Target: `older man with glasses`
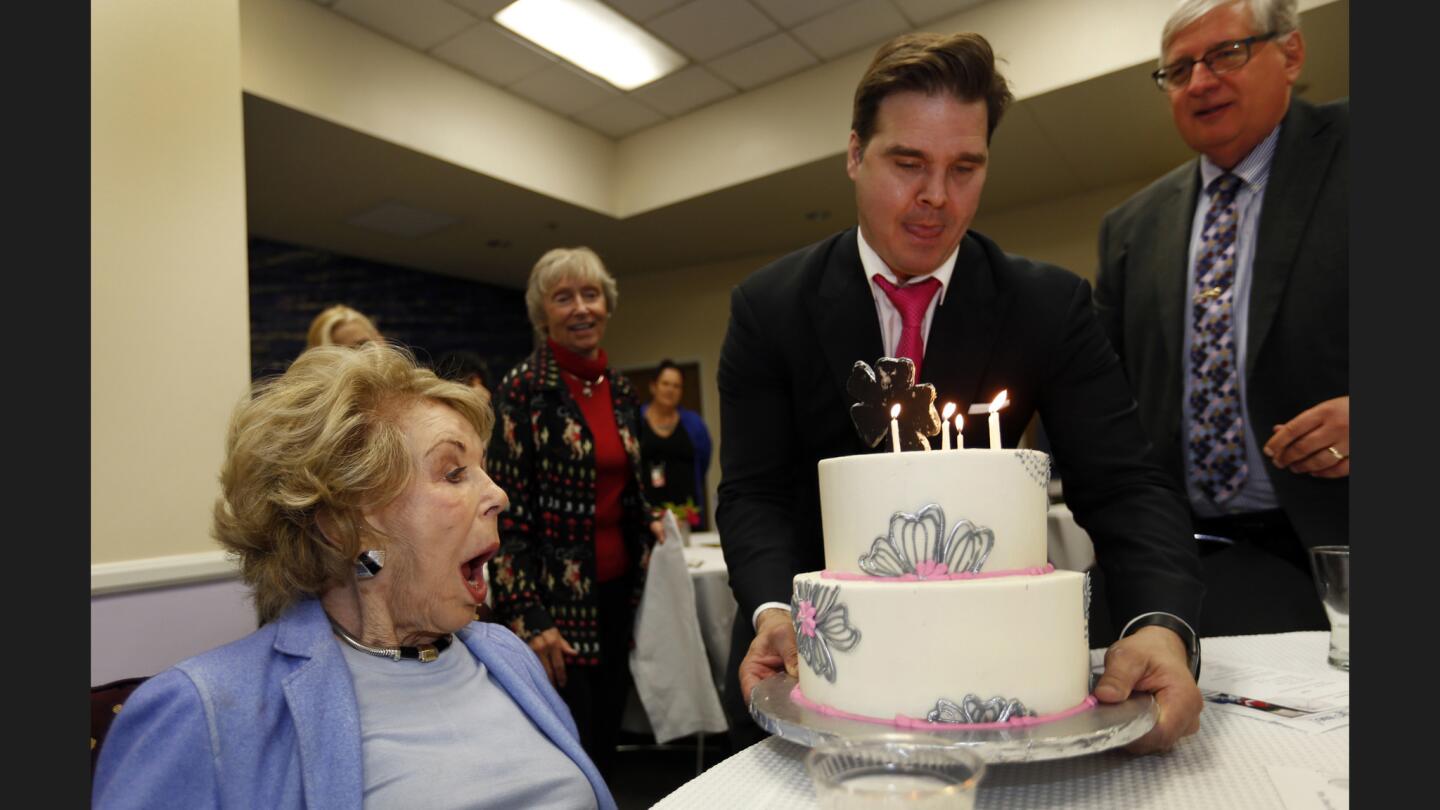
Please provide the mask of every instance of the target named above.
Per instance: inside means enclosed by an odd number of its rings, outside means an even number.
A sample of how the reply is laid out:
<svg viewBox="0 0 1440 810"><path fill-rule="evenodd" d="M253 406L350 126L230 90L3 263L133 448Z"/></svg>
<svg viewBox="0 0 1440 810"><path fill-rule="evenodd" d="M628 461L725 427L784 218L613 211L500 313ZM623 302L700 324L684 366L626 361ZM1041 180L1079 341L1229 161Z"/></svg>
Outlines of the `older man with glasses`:
<svg viewBox="0 0 1440 810"><path fill-rule="evenodd" d="M1200 156L1169 173L1108 214L1101 225L1096 307L1136 392L1154 458L1185 484L1199 538L1207 592L1199 624L1201 636L1325 629L1327 624L1308 572L1307 547L1348 543L1349 410L1348 377L1348 99L1317 107L1291 96L1306 55L1295 0L1186 0L1173 12L1162 33L1160 67L1151 75L1168 100L1178 133Z"/></svg>

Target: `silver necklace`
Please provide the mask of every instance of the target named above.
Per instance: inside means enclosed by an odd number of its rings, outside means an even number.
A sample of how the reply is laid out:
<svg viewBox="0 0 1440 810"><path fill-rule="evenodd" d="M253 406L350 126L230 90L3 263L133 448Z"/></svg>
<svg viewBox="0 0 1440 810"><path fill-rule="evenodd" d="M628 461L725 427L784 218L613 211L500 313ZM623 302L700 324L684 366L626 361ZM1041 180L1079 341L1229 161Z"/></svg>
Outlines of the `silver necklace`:
<svg viewBox="0 0 1440 810"><path fill-rule="evenodd" d="M453 634L446 634L436 639L434 643L415 646L404 645L392 648L374 647L365 644L355 638L336 622L327 616L334 632L344 643L356 650L373 656L389 658L396 661L406 659L417 660L424 664L437 660L439 654L449 647L453 640Z"/></svg>
<svg viewBox="0 0 1440 810"><path fill-rule="evenodd" d="M565 369L565 373L574 378L581 383L582 387L581 394L588 399L593 395L593 386L598 386L604 381L605 377L603 372L593 381L584 378Z"/></svg>

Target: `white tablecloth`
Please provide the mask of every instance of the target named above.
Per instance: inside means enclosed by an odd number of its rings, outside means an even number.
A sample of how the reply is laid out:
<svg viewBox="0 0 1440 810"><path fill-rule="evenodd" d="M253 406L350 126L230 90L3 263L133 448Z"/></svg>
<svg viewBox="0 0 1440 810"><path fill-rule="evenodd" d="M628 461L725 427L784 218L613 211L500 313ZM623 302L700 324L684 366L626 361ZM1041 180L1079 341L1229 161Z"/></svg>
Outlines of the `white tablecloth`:
<svg viewBox="0 0 1440 810"><path fill-rule="evenodd" d="M1207 710L1202 716L1201 730L1167 754L1136 757L1119 750L1055 761L991 766L978 794L977 808L1155 808L1159 810L1235 810L1283 807L1267 773L1266 765L1304 768L1332 776L1349 777L1349 729L1343 728L1315 735L1242 716ZM771 738L733 755L683 786L654 806L663 810L707 810L711 808L782 808L800 810L817 806L803 761L807 749L787 740ZM1204 660L1263 665L1313 675L1332 672L1325 664L1329 633L1315 632L1205 639Z"/></svg>
<svg viewBox="0 0 1440 810"><path fill-rule="evenodd" d="M728 727L719 702L731 631L737 607L732 595L717 535L695 534L690 547L683 547L672 516L667 516L667 543L654 549L636 626L635 647L629 659L635 688L621 727L637 732L653 731L659 743L700 732L719 733Z"/></svg>
<svg viewBox="0 0 1440 810"><path fill-rule="evenodd" d="M723 684L729 651L732 628L738 608L728 582L728 572L719 543L719 535L715 533L693 533L685 553L694 586L696 607L702 637L715 681L718 685Z"/></svg>

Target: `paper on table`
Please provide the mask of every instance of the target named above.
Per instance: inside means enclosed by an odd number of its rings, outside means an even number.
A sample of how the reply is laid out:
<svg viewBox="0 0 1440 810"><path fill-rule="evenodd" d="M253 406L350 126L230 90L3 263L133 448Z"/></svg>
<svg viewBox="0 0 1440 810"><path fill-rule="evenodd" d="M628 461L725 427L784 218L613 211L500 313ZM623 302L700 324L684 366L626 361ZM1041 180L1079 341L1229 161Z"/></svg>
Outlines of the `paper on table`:
<svg viewBox="0 0 1440 810"><path fill-rule="evenodd" d="M1199 684L1202 691L1229 693L1307 711L1348 708L1349 698L1349 680L1347 674L1337 672L1327 677L1319 677L1257 665L1239 665L1206 661L1203 667Z"/></svg>
<svg viewBox="0 0 1440 810"><path fill-rule="evenodd" d="M1267 766L1267 772L1286 810L1342 810L1349 807L1349 777L1333 777L1303 768L1275 766Z"/></svg>
<svg viewBox="0 0 1440 810"><path fill-rule="evenodd" d="M1244 716L1313 734L1323 733L1348 726L1350 710L1346 707L1315 711L1301 710L1254 699L1206 690L1201 690L1207 705L1206 712L1217 711Z"/></svg>

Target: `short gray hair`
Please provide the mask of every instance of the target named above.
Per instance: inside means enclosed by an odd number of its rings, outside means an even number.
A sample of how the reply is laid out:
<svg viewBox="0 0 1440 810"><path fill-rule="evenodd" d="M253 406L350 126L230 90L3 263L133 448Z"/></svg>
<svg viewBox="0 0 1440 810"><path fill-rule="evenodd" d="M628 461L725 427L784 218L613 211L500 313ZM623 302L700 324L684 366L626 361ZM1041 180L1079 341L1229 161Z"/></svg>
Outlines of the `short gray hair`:
<svg viewBox="0 0 1440 810"><path fill-rule="evenodd" d="M545 253L533 267L529 277L525 298L528 314L537 335L542 338L548 333L544 305L545 297L555 285L564 280L574 280L584 283L593 283L600 286L606 301L607 313L613 316L618 302L618 287L615 280L606 269L597 254L589 248L581 246L573 248L555 248Z"/></svg>
<svg viewBox="0 0 1440 810"><path fill-rule="evenodd" d="M1183 0L1167 20L1162 31L1160 54L1160 66L1164 67L1165 51L1178 33L1210 12L1227 5L1245 5L1251 13L1251 17L1257 33L1274 32L1282 36L1298 30L1300 24L1297 0Z"/></svg>

